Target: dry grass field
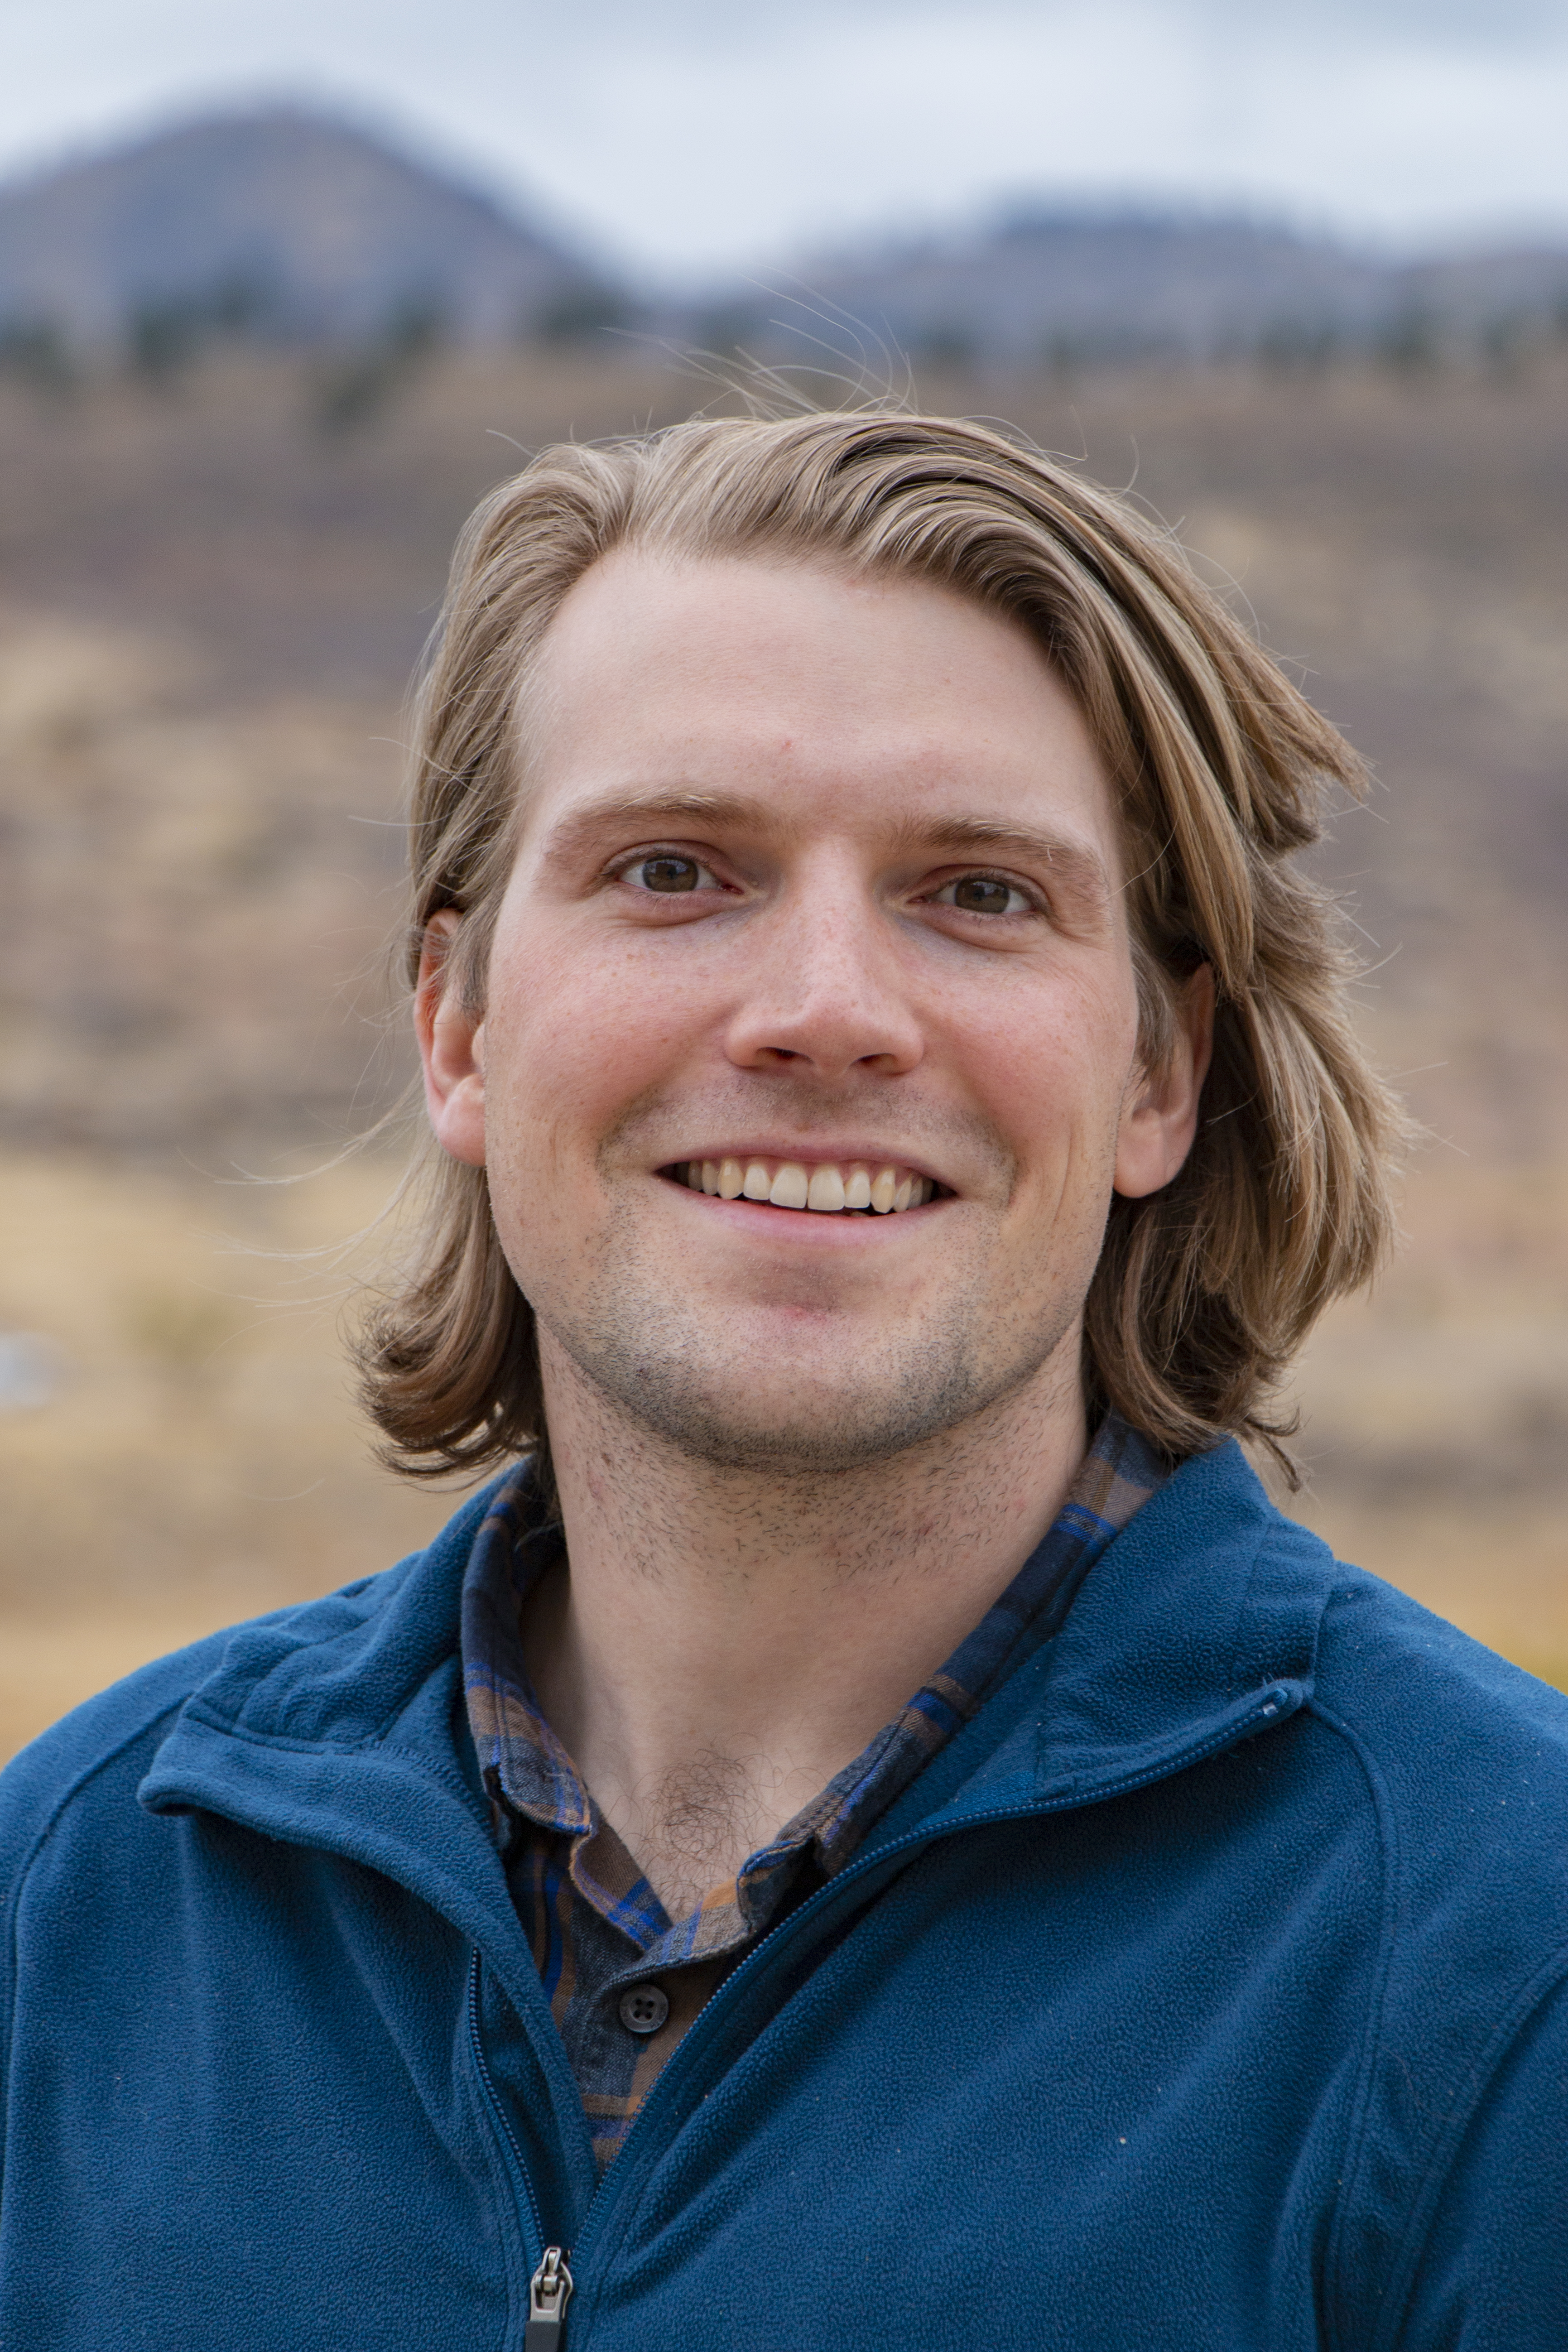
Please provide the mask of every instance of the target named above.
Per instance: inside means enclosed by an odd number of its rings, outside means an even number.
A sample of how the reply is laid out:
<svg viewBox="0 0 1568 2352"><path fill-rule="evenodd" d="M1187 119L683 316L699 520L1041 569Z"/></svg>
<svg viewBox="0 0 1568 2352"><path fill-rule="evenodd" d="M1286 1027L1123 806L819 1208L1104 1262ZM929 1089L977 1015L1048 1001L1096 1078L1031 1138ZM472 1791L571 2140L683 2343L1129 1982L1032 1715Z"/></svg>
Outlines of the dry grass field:
<svg viewBox="0 0 1568 2352"><path fill-rule="evenodd" d="M369 1156L297 1185L250 1181L325 1160L391 1097L405 1070L378 953L395 904L400 696L464 511L528 446L677 416L705 395L691 379L655 364L506 354L446 358L360 434L326 437L312 422L310 374L294 361L217 361L164 396L104 381L55 410L0 387L0 834L9 914L0 948L0 1392L9 1333L27 1334L34 1394L0 1410L0 1754L135 1662L211 1627L370 1571L425 1538L453 1498L408 1490L374 1466L348 1394L338 1331L353 1266L292 1254L339 1242L375 1216L396 1171ZM1174 525L1375 764L1370 809L1346 814L1323 857L1368 940L1363 1013L1373 1047L1433 1132L1407 1180L1405 1251L1374 1296L1330 1318L1300 1369L1309 1487L1294 1507L1355 1557L1552 1680L1568 1681L1568 770L1567 369L1560 360L1513 379L1463 372L1410 381L1360 369L1284 382L1250 370L921 383L930 405L1001 415L1137 493Z"/></svg>
<svg viewBox="0 0 1568 2352"><path fill-rule="evenodd" d="M376 1467L351 1400L339 1334L347 1282L335 1256L311 1257L375 1217L391 1192L395 1172L384 1163L321 1176L306 1186L227 1184L64 1156L28 1154L0 1159L0 1227L26 1245L8 1251L0 1286L0 1323L39 1337L42 1400L0 1415L0 1753L6 1752L85 1695L147 1659L226 1622L301 1599L389 1563L435 1531L454 1500L413 1491Z"/></svg>

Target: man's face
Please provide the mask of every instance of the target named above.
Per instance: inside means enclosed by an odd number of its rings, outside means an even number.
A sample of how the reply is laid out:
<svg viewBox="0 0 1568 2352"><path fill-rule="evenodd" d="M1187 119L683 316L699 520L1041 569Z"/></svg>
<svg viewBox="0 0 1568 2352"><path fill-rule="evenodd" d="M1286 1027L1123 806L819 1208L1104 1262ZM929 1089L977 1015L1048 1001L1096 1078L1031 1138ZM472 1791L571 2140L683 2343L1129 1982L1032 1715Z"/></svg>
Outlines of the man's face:
<svg viewBox="0 0 1568 2352"><path fill-rule="evenodd" d="M547 1388L566 1358L622 1408L706 1460L826 1469L884 1457L1036 1382L1076 1391L1079 1321L1113 1186L1147 1192L1173 1173L1191 1137L1190 1106L1143 1080L1117 827L1107 782L1074 703L1025 632L940 589L737 560L673 565L621 553L592 569L565 601L542 651L521 844L496 929L484 1020L476 1033L448 1005L428 1040L437 1131L458 1158L484 1160L502 1246L539 1320Z"/></svg>

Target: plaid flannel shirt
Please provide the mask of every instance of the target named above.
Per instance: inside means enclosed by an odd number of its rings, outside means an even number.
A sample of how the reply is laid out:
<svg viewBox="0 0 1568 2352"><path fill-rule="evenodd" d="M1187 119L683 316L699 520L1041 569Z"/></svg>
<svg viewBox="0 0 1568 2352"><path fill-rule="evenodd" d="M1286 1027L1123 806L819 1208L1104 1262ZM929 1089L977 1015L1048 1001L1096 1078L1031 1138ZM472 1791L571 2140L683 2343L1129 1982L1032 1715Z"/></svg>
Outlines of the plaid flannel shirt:
<svg viewBox="0 0 1568 2352"><path fill-rule="evenodd" d="M535 1580L563 1554L563 1530L542 1513L524 1465L498 1492L473 1545L462 1595L462 1657L468 1712L514 1899L584 2100L600 2170L612 2159L655 2078L717 1983L789 1909L840 1870L877 1820L1014 1666L1058 1629L1091 1564L1168 1474L1168 1465L1114 1414L1098 1431L1058 1518L1015 1579L940 1671L838 1775L731 1880L711 1888L693 1913L672 1922L540 1712L520 1644L520 1603ZM621 2017L622 1996L655 1984L668 2013L654 2032L632 2032Z"/></svg>

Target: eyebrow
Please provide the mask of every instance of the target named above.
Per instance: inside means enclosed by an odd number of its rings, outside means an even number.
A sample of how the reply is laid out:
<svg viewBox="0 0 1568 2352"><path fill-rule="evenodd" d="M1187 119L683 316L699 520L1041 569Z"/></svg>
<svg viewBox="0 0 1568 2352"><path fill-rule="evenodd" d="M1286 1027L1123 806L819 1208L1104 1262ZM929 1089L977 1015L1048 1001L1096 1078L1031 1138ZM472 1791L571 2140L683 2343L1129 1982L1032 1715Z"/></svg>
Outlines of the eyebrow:
<svg viewBox="0 0 1568 2352"><path fill-rule="evenodd" d="M910 849L946 850L960 855L985 855L1048 866L1068 887L1091 891L1103 898L1112 896L1111 878L1100 856L1089 844L1056 833L976 816L955 814L928 822L911 820L900 831L900 845Z"/></svg>
<svg viewBox="0 0 1568 2352"><path fill-rule="evenodd" d="M1100 856L1090 845L1064 835L956 812L927 820L910 817L895 835L895 850L1014 858L1023 863L1046 865L1065 887L1104 901L1113 895L1111 879ZM550 865L568 861L603 832L682 820L746 827L787 839L796 829L771 803L753 795L685 790L659 790L611 795L566 815L547 837L542 855Z"/></svg>
<svg viewBox="0 0 1568 2352"><path fill-rule="evenodd" d="M781 830L777 812L755 796L662 789L654 792L614 794L565 815L546 837L542 854L545 863L553 865L567 861L602 833L685 819L712 824L750 826L776 833Z"/></svg>

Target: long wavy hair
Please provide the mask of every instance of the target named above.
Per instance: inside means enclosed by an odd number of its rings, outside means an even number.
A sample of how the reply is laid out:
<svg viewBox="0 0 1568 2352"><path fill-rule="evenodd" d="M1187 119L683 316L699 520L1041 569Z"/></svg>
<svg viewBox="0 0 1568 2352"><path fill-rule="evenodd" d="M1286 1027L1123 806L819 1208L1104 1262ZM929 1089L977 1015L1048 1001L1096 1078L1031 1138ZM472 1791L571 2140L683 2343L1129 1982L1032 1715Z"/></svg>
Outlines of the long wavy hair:
<svg viewBox="0 0 1568 2352"><path fill-rule="evenodd" d="M1391 1236L1390 1165L1403 1132L1399 1106L1370 1066L1349 1020L1347 988L1356 971L1339 909L1298 860L1320 835L1330 793L1364 789L1363 763L1199 577L1171 534L1070 467L978 425L901 412L691 422L608 446L552 447L485 499L464 529L414 706L410 893L401 955L410 984L434 914L461 913L446 978L479 1011L493 929L529 788L523 702L539 643L574 583L611 551L818 562L844 573L934 583L1026 626L1077 698L1121 808L1144 1063L1157 1067L1170 1047L1174 991L1205 961L1217 982L1215 1045L1195 1141L1181 1173L1150 1198L1115 1198L1086 1307L1084 1373L1091 1412L1112 1406L1174 1458L1238 1433L1289 1464L1275 1388L1324 1304L1369 1278ZM500 1247L483 1170L456 1163L426 1139L404 1250L358 1339L363 1394L390 1462L415 1477L475 1471L517 1451L548 1449L533 1318Z"/></svg>

